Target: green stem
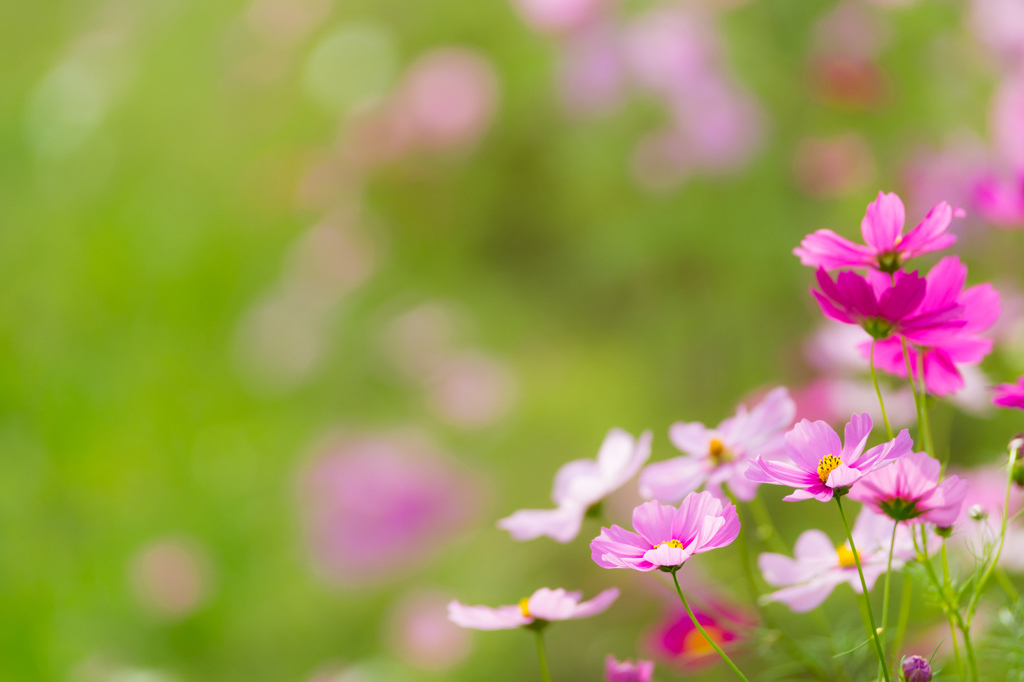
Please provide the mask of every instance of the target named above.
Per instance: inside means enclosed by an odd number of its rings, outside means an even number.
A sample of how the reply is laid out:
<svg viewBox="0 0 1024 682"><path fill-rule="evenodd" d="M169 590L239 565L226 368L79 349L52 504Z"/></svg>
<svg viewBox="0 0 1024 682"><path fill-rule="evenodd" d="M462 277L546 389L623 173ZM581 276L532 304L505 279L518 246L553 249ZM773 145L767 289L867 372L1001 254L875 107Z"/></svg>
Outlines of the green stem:
<svg viewBox="0 0 1024 682"><path fill-rule="evenodd" d="M676 574L678 569L671 571L672 578L681 602L695 627L726 663L730 666L737 676L745 682L750 682L729 657L707 633L698 621L686 600L680 587Z"/></svg>
<svg viewBox="0 0 1024 682"><path fill-rule="evenodd" d="M1015 447L1011 447L1008 469L1007 481L1001 525L999 542L995 555L976 584L967 610L967 624L968 628L972 625L975 612L982 592L987 581L999 560L1003 548L1009 512L1009 502L1013 481L1012 475L1014 465L1019 455L1019 443Z"/></svg>
<svg viewBox="0 0 1024 682"><path fill-rule="evenodd" d="M912 603L912 580L909 574L905 573L901 593L901 601L895 640L893 646L893 658L895 659L898 655L903 642L909 620L910 610Z"/></svg>
<svg viewBox="0 0 1024 682"><path fill-rule="evenodd" d="M870 602L870 596L864 576L859 555L856 549L852 533L841 502L841 496L835 496L840 515L850 544L850 549L854 557L863 592L873 639L885 682L889 682L889 675L882 646L879 639Z"/></svg>
<svg viewBox="0 0 1024 682"><path fill-rule="evenodd" d="M960 617L958 598L953 591L949 567L947 547L943 538L941 550L941 563L943 575L943 589L949 602L952 612L963 636L965 649L972 680L978 681L977 663L969 632L969 620L966 624ZM951 619L951 627L953 622Z"/></svg>
<svg viewBox="0 0 1024 682"><path fill-rule="evenodd" d="M750 598L758 610L761 608L758 597L758 592L750 560L749 551L745 529L745 524L741 523L739 532L736 542L740 556L740 562L742 566ZM740 507L739 502L727 485L723 484L721 488L739 513Z"/></svg>
<svg viewBox="0 0 1024 682"><path fill-rule="evenodd" d="M1020 599L1020 595L1009 578L1001 567L996 566L994 570L994 574L1010 601L1015 603Z"/></svg>
<svg viewBox="0 0 1024 682"><path fill-rule="evenodd" d="M894 435L887 417L882 396L877 379L874 360L874 352L877 339L872 341L870 356L870 371L872 380L880 406L882 415L888 438L892 439Z"/></svg>
<svg viewBox="0 0 1024 682"><path fill-rule="evenodd" d="M758 527L758 535L760 540L770 542L776 551L783 554L788 553L789 549L782 540L762 499L757 496L747 504L754 516Z"/></svg>
<svg viewBox="0 0 1024 682"><path fill-rule="evenodd" d="M536 641L542 682L551 682L551 677L548 667L546 654L542 631L539 627L534 630L536 637Z"/></svg>
<svg viewBox="0 0 1024 682"><path fill-rule="evenodd" d="M942 608L947 618L955 660L962 681L966 678L966 670L963 663L956 634L956 622L959 618L959 613L954 606L950 606L948 596L942 584L936 575L927 552L927 537L924 525L920 523L921 537L921 543L919 547L916 531L912 526L912 538L917 554L917 559L925 569L927 575L932 584L942 601Z"/></svg>
<svg viewBox="0 0 1024 682"><path fill-rule="evenodd" d="M923 416L922 411L923 405L914 381L911 362L909 356L906 339L901 336L901 343L907 371L907 377L915 402L915 406L918 423L918 441L922 438L922 433ZM934 455L935 453L928 453Z"/></svg>
<svg viewBox="0 0 1024 682"><path fill-rule="evenodd" d="M882 624L883 651L886 648L885 643L888 638L888 632L887 625L889 608L890 588L893 553L898 522L894 521L893 528L888 556L887 570L885 575L883 595Z"/></svg>
<svg viewBox="0 0 1024 682"><path fill-rule="evenodd" d="M923 431L923 439L926 452L933 457L938 458L937 454L934 449L930 423L930 418L927 403L927 387L925 379L924 364L924 353L923 349L918 349L918 379L920 383L919 390L921 405L921 420L919 423L919 432Z"/></svg>

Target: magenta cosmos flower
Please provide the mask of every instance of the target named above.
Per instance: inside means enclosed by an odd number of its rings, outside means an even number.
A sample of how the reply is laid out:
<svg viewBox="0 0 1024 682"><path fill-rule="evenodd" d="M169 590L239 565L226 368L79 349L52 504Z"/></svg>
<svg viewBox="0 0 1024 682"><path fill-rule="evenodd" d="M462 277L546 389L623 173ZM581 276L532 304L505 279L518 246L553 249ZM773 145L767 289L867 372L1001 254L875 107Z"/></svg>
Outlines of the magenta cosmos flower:
<svg viewBox="0 0 1024 682"><path fill-rule="evenodd" d="M502 606L495 608L484 606L467 606L453 599L448 605L448 618L461 627L482 630L512 629L534 624L590 617L605 612L620 594L616 587L605 590L589 601L581 602L582 592L568 592L561 588L555 589L541 588L528 598L523 598L518 604Z"/></svg>
<svg viewBox="0 0 1024 682"><path fill-rule="evenodd" d="M993 340L980 335L995 324L1001 313L999 292L986 283L964 289L968 269L955 257L947 257L940 260L926 277L927 287L925 295L912 314L920 319L935 315L941 316L953 306L958 310L955 321L960 325L901 330L901 335L909 342L907 352L915 381L919 378L920 364L923 360L926 388L934 395L943 396L959 391L966 385L959 367L977 365L992 350ZM875 349L875 365L891 374L907 377L907 361L903 353L903 343L897 335L877 342ZM861 353L866 357L870 354L871 342L860 345ZM877 274L870 278L884 280L880 285L889 279L887 275Z"/></svg>
<svg viewBox="0 0 1024 682"><path fill-rule="evenodd" d="M509 531L514 540L529 540L545 535L563 543L571 541L579 534L582 522L588 510L635 476L650 455L652 434L645 431L637 440L621 429L612 429L605 439L595 460L574 460L562 466L556 474L552 496L557 508L550 510L520 510L498 521L498 527Z"/></svg>
<svg viewBox="0 0 1024 682"><path fill-rule="evenodd" d="M637 660L635 664L630 660L619 662L614 656L610 655L605 659L606 682L650 682L653 675L654 663L650 661Z"/></svg>
<svg viewBox="0 0 1024 682"><path fill-rule="evenodd" d="M1024 377L1020 377L1015 384L1003 384L999 385L994 388L995 393L992 399L992 403L998 407L1024 409Z"/></svg>
<svg viewBox="0 0 1024 682"><path fill-rule="evenodd" d="M987 175L978 180L973 189L973 201L979 212L987 221L1000 228L1019 228L1024 225L1024 172L1018 172L1012 181L1006 182L993 175Z"/></svg>
<svg viewBox="0 0 1024 682"><path fill-rule="evenodd" d="M706 638L696 628L688 614L679 608L670 612L667 616L646 638L646 647L654 657L683 673L694 674L720 660ZM744 639L741 629L752 627L754 622L749 615L719 606L715 608L717 616L704 609L693 607L695 617L711 638L725 649L730 649Z"/></svg>
<svg viewBox="0 0 1024 682"><path fill-rule="evenodd" d="M896 333L922 333L962 327L966 322L957 318L962 309L956 302L948 302L936 310L918 311L926 296L927 282L916 273L896 272L892 281L885 275L867 278L857 273L846 271L839 273L834 282L823 268L819 268L816 275L821 291L811 290L825 316L844 323L859 325L875 339L884 339Z"/></svg>
<svg viewBox="0 0 1024 682"><path fill-rule="evenodd" d="M646 572L658 569L669 571L677 570L693 555L726 546L734 541L741 529L735 505L725 505L708 491L689 494L677 508L651 501L636 507L633 512L633 525L637 532L630 532L616 525L602 529L600 535L591 542L592 559L600 566L606 568L627 568Z"/></svg>
<svg viewBox="0 0 1024 682"><path fill-rule="evenodd" d="M879 192L877 199L868 205L866 214L861 224L861 231L866 245L855 243L825 228L807 236L793 252L800 258L802 264L827 269L870 267L893 274L909 259L934 251L948 248L956 241L956 237L946 232L956 212L944 201L932 208L921 223L904 235L905 210L902 201L895 193L886 194Z"/></svg>
<svg viewBox="0 0 1024 682"><path fill-rule="evenodd" d="M826 422L802 420L785 436L786 451L794 464L755 458L746 475L755 481L796 487L795 491L783 499L787 501L797 501L814 498L824 502L831 500L835 494L843 494L865 475L888 464L911 451L912 442L905 428L892 440L865 451L865 446L872 429L872 422L866 412L852 416L845 429L845 446L836 433Z"/></svg>
<svg viewBox="0 0 1024 682"><path fill-rule="evenodd" d="M854 556L847 542L836 547L822 530L812 529L801 534L797 540L794 551L795 558L773 553L760 554L759 566L765 580L770 585L784 588L766 596L768 600L785 603L795 612L811 611L823 603L837 585L847 582L857 594L863 593ZM894 521L865 507L856 520L852 533L863 569L865 582L870 591L878 577L886 572ZM893 569L898 570L916 554L909 529L902 526L896 529L896 538L893 550Z"/></svg>
<svg viewBox="0 0 1024 682"><path fill-rule="evenodd" d="M735 416L723 421L716 428L708 428L698 422L673 424L669 431L670 441L686 455L647 466L640 474L640 493L647 499L653 498L666 503L675 503L703 485L719 498L724 497L720 487L725 483L739 500L750 501L755 495L758 484L744 477L751 457L758 456L773 459L784 453L784 431L791 425L796 413L795 405L784 386L769 392L761 402L750 411L741 404Z"/></svg>
<svg viewBox="0 0 1024 682"><path fill-rule="evenodd" d="M850 497L868 505L876 511L898 521L930 522L940 527L950 527L957 520L967 493L967 482L955 474L941 481L942 467L940 462L923 452L908 454L895 461L892 465L867 474L850 491Z"/></svg>

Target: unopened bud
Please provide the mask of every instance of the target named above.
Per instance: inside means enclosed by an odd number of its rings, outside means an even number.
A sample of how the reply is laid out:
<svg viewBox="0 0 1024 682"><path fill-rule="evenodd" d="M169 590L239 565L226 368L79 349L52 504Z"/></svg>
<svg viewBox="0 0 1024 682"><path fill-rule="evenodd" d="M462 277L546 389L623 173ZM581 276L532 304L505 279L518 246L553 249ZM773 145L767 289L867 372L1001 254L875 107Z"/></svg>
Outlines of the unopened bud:
<svg viewBox="0 0 1024 682"><path fill-rule="evenodd" d="M975 504L970 507L968 511L969 515L973 520L978 521L982 521L986 519L988 515L980 504Z"/></svg>
<svg viewBox="0 0 1024 682"><path fill-rule="evenodd" d="M920 656L914 655L904 659L901 666L903 678L906 682L931 682L933 676L928 660Z"/></svg>
<svg viewBox="0 0 1024 682"><path fill-rule="evenodd" d="M1017 455L1024 446L1024 433L1019 433L1012 437L1008 444L1008 449L1011 453Z"/></svg>
<svg viewBox="0 0 1024 682"><path fill-rule="evenodd" d="M952 535L953 529L951 526L947 526L943 527L935 527L935 533L939 536L943 538L948 538Z"/></svg>
<svg viewBox="0 0 1024 682"><path fill-rule="evenodd" d="M1019 487L1024 487L1024 463L1018 461L1015 462L1011 471L1011 477L1014 483Z"/></svg>

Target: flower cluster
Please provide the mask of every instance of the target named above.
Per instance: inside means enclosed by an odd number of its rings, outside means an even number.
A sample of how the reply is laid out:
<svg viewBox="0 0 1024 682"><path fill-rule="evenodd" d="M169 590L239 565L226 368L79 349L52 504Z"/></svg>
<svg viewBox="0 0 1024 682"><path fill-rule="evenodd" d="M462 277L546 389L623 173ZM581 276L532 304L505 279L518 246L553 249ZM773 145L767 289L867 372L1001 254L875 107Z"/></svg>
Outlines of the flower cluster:
<svg viewBox="0 0 1024 682"><path fill-rule="evenodd" d="M968 483L972 476L948 474L936 454L928 420L929 396L942 397L962 388L961 367L979 363L994 345L983 333L995 323L1000 311L999 295L988 283L965 288L967 269L955 255L943 258L924 276L904 268L911 259L950 247L957 239L947 231L958 211L944 202L935 206L917 226L904 234L904 206L897 195L879 193L860 225L865 244L853 243L826 229L808 236L795 252L804 264L815 267L819 289L811 291L825 317L862 329L860 338L838 337L853 352L867 355L886 435L877 437L872 418L864 411L850 415L842 438L827 422L798 419L798 408L785 387L773 388L749 411L745 405L712 429L699 422L677 422L668 429L669 441L683 454L649 465L653 435L645 431L638 439L619 429L610 430L596 458L570 461L557 471L552 494L555 509L522 509L497 522L516 541L545 536L564 544L578 537L588 519L604 519L606 500L636 476L643 502L632 510L632 531L615 524L604 525L589 543L591 558L598 567L669 576L687 616L661 628L654 651L671 664L718 655L740 679L747 680L722 643L734 654L747 636L690 607L678 576L696 556L738 544L740 568L746 573L749 590L759 608L779 602L798 614L817 609L844 583L862 597L870 643L883 679L930 680L931 660L915 655L898 658L908 618L902 616L895 639L889 631L891 576L916 561L948 621L957 647L963 642L970 665L977 665L970 632L983 587L999 562L1005 546L1013 547L1014 528L1008 528L1013 480L1024 482L1023 436L1012 439L1003 505L996 507L970 502L983 487ZM493 608L450 603L449 619L464 627L486 630L524 628L536 632L543 676L549 679L541 633L550 623L593 616L606 611L620 594L614 587L583 603L581 593L544 588L514 605ZM775 531L759 494L762 483L793 489L783 501L834 503L845 536L837 542L822 528L806 528L790 551ZM908 428L893 434L875 372L876 366L908 381L917 416L917 448ZM973 545L976 575L958 591L953 589L945 541L961 529L981 542ZM649 661L620 661L610 654L605 665L607 681L650 681L654 664ZM994 404L1024 409L1023 380L997 388ZM767 593L761 594L746 545L773 539L781 551L762 551L755 562ZM829 680L835 676L793 645L809 675ZM877 625L869 592L884 578L881 627ZM742 537L741 505L759 518L755 536ZM862 507L851 527L844 503L859 502ZM999 523L971 532L969 522L983 522L998 513ZM910 588L903 587L903 611L909 608ZM941 578L932 559L941 554ZM760 616L763 626L770 623L766 609Z"/></svg>

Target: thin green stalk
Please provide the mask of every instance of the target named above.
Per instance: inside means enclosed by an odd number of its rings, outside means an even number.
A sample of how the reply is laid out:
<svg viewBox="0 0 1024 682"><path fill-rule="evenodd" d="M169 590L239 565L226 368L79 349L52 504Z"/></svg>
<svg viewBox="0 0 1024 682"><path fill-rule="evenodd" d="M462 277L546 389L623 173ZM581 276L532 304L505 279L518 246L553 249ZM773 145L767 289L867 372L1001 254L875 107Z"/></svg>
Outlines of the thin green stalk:
<svg viewBox="0 0 1024 682"><path fill-rule="evenodd" d="M926 531L923 524L921 524L921 543L919 547L916 532L912 527L912 536L919 563L925 568L926 574L942 600L942 607L948 622L955 660L961 679L966 680L966 670L960 653L956 630L959 613L955 606L950 605L948 595L936 574L927 553L927 542Z"/></svg>
<svg viewBox="0 0 1024 682"><path fill-rule="evenodd" d="M750 598L756 607L760 610L760 606L758 598L758 592L750 561L745 528L745 524L741 523L739 532L736 542L740 556L740 562L742 566ZM722 484L721 488L739 512L740 507L739 502L727 485Z"/></svg>
<svg viewBox="0 0 1024 682"><path fill-rule="evenodd" d="M922 409L923 408L922 401L914 381L911 362L909 356L906 339L901 336L901 343L907 371L907 377L915 402L915 406L918 423L918 440L922 439L921 432L923 420ZM928 453L934 455L935 453Z"/></svg>
<svg viewBox="0 0 1024 682"><path fill-rule="evenodd" d="M737 676L745 682L750 682L729 657L707 633L697 619L688 604L681 589L676 574L678 569L671 571L671 573L677 592L684 607L695 627L726 663L730 666Z"/></svg>
<svg viewBox="0 0 1024 682"><path fill-rule="evenodd" d="M893 528L888 556L887 570L885 576L883 594L882 627L883 650L886 649L885 643L888 638L888 632L887 625L889 608L890 588L892 563L896 532L899 523L894 521Z"/></svg>
<svg viewBox="0 0 1024 682"><path fill-rule="evenodd" d="M870 603L870 595L863 572L859 555L856 549L851 530L841 503L841 496L835 496L840 515L850 544L850 549L854 557L861 583L872 635L885 682L889 682L888 667L885 662L885 657L879 637Z"/></svg>
<svg viewBox="0 0 1024 682"><path fill-rule="evenodd" d="M874 360L874 353L876 340L872 341L870 356L870 371L872 380L880 406L881 411L888 438L892 439L894 435L887 417L882 396L877 379Z"/></svg>
<svg viewBox="0 0 1024 682"><path fill-rule="evenodd" d="M938 458L937 454L934 450L934 445L931 431L930 420L927 403L927 387L925 379L924 364L924 352L919 349L918 356L918 377L920 384L921 415L919 425L919 432L923 432L923 439L926 452L932 456Z"/></svg>
<svg viewBox="0 0 1024 682"><path fill-rule="evenodd" d="M759 539L770 542L776 551L782 553L788 553L789 549L782 540L761 497L756 497L747 504L754 516L759 530ZM764 537L760 537L763 532Z"/></svg>
<svg viewBox="0 0 1024 682"><path fill-rule="evenodd" d="M993 572L1010 601L1016 603L1020 598L1019 592L1016 589L1005 572L1001 567L996 566Z"/></svg>
<svg viewBox="0 0 1024 682"><path fill-rule="evenodd" d="M955 596L952 586L945 538L943 538L941 550L941 563L943 575L943 589L949 602L951 609L955 615L955 619L961 631L964 641L964 646L972 679L978 680L977 662L969 633L969 620L966 624L960 616L958 600Z"/></svg>
<svg viewBox="0 0 1024 682"><path fill-rule="evenodd" d="M548 666L542 631L540 628L535 628L536 641L540 668L542 682L551 682L551 678Z"/></svg>
<svg viewBox="0 0 1024 682"><path fill-rule="evenodd" d="M1016 445L1010 449L1006 490L1005 494L999 541L995 555L986 568L980 579L976 582L972 596L967 608L967 624L968 628L972 625L974 616L980 596L989 577L999 560L1003 548L1009 512L1009 502L1013 481L1012 475L1014 465L1019 454L1020 445L1016 443L1016 439L1010 442Z"/></svg>
<svg viewBox="0 0 1024 682"><path fill-rule="evenodd" d="M910 610L912 603L912 580L909 574L905 573L901 593L901 602L897 625L897 629L892 651L892 657L894 661L898 655L904 639L909 620Z"/></svg>

